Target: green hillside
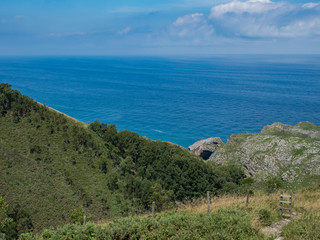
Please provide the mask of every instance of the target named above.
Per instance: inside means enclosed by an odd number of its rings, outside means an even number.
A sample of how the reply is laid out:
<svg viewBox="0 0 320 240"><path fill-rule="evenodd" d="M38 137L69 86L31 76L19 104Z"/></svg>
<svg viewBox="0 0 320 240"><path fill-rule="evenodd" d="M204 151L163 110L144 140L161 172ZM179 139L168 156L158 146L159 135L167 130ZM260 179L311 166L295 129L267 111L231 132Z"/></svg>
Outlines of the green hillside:
<svg viewBox="0 0 320 240"><path fill-rule="evenodd" d="M250 195L247 207L246 195L228 195L211 198L210 213L207 212L207 204L206 199L202 199L188 203L181 208L160 213L156 213L154 217L150 215L123 217L110 221L99 223L87 223L86 225L72 224L68 224L56 229L47 229L37 233L28 233L20 235L19 240L43 240L47 239L54 240L68 239L101 240L110 239L125 240L148 239L150 240L159 239L168 240L166 239L183 240L189 239L228 240L232 239L243 240L277 240L281 239L286 240L311 240L320 239L320 204L317 200L320 196L320 192L319 183L293 191L292 218L285 218L280 215L279 203L280 197L280 191L271 194L267 194L259 189L254 189L254 194Z"/></svg>
<svg viewBox="0 0 320 240"><path fill-rule="evenodd" d="M244 175L240 168L233 166L218 167L214 164L205 162L178 145L159 141L152 141L135 133L127 131L117 131L115 125L109 125L95 121L89 126L73 119L46 106L42 105L12 89L9 84L0 84L0 176L1 182L0 195L11 207L6 214L14 220L10 227L1 225L1 232L6 232L8 236L31 230L38 230L48 227L62 225L76 220L77 212L81 215L82 211L93 220L113 218L117 216L125 216L144 212L150 209L151 202L156 201L158 210L172 207L176 201L181 201L202 196L209 190L217 194L226 191L235 191Z"/></svg>

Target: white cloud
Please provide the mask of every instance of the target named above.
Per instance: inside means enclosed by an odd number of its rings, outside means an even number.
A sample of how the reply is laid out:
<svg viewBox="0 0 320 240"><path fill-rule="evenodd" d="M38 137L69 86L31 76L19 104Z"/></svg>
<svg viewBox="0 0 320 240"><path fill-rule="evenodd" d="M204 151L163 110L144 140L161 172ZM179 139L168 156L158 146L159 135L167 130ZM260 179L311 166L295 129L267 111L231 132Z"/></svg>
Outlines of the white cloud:
<svg viewBox="0 0 320 240"><path fill-rule="evenodd" d="M207 18L204 14L200 13L193 13L195 14L191 14L180 17L172 24L171 29L171 33L172 35L184 38L191 38L189 37L198 38L207 38L211 36L214 32L214 30L213 26L208 23Z"/></svg>
<svg viewBox="0 0 320 240"><path fill-rule="evenodd" d="M310 20L306 20L300 19L295 21L290 24L285 26L280 29L282 33L283 36L292 37L306 36L315 35L319 35L320 37L320 17Z"/></svg>
<svg viewBox="0 0 320 240"><path fill-rule="evenodd" d="M218 5L212 8L211 11L210 18L214 18L223 16L224 15L229 13L238 14L248 13L249 14L258 14L265 13L265 12L279 8L282 5L277 3L277 4L272 2L268 0L250 0L245 2L237 1L238 0L225 4Z"/></svg>
<svg viewBox="0 0 320 240"><path fill-rule="evenodd" d="M174 22L174 26L178 27L180 26L193 24L197 24L205 21L204 15L200 13L193 13L195 14L186 15L182 17L180 17Z"/></svg>
<svg viewBox="0 0 320 240"><path fill-rule="evenodd" d="M309 9L319 6L320 6L320 3L315 3L311 2L309 3L304 4L303 3L302 8Z"/></svg>
<svg viewBox="0 0 320 240"><path fill-rule="evenodd" d="M252 38L261 37L306 37L314 35L320 35L320 10L319 3L293 4L285 2L273 2L269 0L256 0L240 1L236 0L225 4L218 5L212 8L209 16L210 22L214 27L218 33L218 34L231 37L248 37Z"/></svg>
<svg viewBox="0 0 320 240"><path fill-rule="evenodd" d="M123 29L117 32L119 33L117 34L124 35L130 32L132 29L131 27L127 27Z"/></svg>

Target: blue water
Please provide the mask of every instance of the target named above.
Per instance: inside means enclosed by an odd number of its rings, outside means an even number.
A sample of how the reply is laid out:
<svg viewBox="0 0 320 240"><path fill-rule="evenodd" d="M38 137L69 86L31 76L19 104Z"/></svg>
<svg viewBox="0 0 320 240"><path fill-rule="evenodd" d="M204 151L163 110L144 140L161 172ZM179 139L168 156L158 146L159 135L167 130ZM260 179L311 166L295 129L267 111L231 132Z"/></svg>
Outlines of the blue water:
<svg viewBox="0 0 320 240"><path fill-rule="evenodd" d="M225 142L231 133L258 132L265 126L277 122L295 124L301 121L310 121L320 126L320 55L315 56L223 56L208 58L162 58L140 57L0 57L0 82L8 82L16 89L38 101L54 108L86 123L96 120L117 125L118 130L128 129L155 140L159 139L176 143L186 147L198 140L219 135Z"/></svg>

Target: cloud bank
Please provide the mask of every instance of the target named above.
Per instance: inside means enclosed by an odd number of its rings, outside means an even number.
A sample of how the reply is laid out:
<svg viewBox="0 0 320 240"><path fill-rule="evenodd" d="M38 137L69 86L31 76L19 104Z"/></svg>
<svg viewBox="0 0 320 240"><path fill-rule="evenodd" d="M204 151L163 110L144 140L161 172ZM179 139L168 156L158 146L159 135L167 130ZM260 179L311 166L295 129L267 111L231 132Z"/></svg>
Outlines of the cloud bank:
<svg viewBox="0 0 320 240"><path fill-rule="evenodd" d="M196 13L183 16L177 19L172 25L171 31L182 37L203 36L207 36L215 37L219 36L227 38L261 38L265 39L272 38L320 37L320 3L315 3L311 2L303 4L294 4L286 2L275 2L268 0L255 0L241 1L235 0L228 3L217 5L211 8L210 14L207 16L201 13Z"/></svg>
<svg viewBox="0 0 320 240"><path fill-rule="evenodd" d="M141 55L164 54L258 53L290 53L309 54L320 53L320 0L297 0L293 3L287 0L189 0L165 1L160 3L135 1L115 2L112 6L102 2L93 4L86 1L77 1L77 8L68 7L63 3L54 3L48 2L46 9L30 2L25 1L18 9L14 2L19 0L12 0L2 4L7 7L0 8L0 55L11 54L101 54L137 54Z"/></svg>

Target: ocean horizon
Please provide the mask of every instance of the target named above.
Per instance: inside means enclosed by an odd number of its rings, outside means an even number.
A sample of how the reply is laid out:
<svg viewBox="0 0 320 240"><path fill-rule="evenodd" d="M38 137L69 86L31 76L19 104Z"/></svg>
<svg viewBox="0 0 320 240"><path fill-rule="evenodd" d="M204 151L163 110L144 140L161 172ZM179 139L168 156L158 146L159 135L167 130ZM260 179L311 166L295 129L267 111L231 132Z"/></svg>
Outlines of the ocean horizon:
<svg viewBox="0 0 320 240"><path fill-rule="evenodd" d="M98 121L116 125L118 130L129 130L152 139L172 142L187 147L196 141L211 137L221 137L225 143L231 133L259 132L264 126L277 122L294 125L301 121L310 121L320 126L320 55L221 55L213 57L118 57L88 56L68 57L64 56L44 57L0 57L0 82L8 83L15 89L39 102L86 123Z"/></svg>

